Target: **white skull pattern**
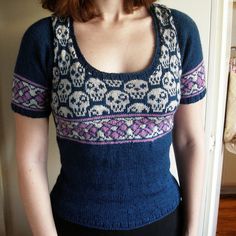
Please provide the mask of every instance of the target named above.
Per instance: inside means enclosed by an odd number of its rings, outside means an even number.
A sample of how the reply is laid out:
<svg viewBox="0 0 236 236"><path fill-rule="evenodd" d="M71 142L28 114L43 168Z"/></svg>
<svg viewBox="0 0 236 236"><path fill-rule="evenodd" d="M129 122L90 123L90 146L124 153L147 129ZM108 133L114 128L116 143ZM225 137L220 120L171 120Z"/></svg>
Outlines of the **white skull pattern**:
<svg viewBox="0 0 236 236"><path fill-rule="evenodd" d="M72 119L73 115L72 112L67 108L69 107L61 106L58 111L58 114L63 117L67 118L71 117Z"/></svg>
<svg viewBox="0 0 236 236"><path fill-rule="evenodd" d="M53 109L53 110L57 111L59 104L59 100L57 94L54 92L52 92L52 96L51 105Z"/></svg>
<svg viewBox="0 0 236 236"><path fill-rule="evenodd" d="M112 111L117 112L123 112L128 104L130 103L128 94L125 93L119 90L111 90L106 96L106 104L111 107Z"/></svg>
<svg viewBox="0 0 236 236"><path fill-rule="evenodd" d="M72 39L69 39L68 42L68 46L70 54L73 59L76 59L77 57L77 55L75 49L73 45L73 43Z"/></svg>
<svg viewBox="0 0 236 236"><path fill-rule="evenodd" d="M180 77L179 70L179 60L176 55L172 55L170 61L170 69L172 73L173 73L176 78L179 78Z"/></svg>
<svg viewBox="0 0 236 236"><path fill-rule="evenodd" d="M155 11L162 25L164 26L168 25L169 21L168 23L168 17L166 15L166 11L165 11L160 8L156 7L155 10Z"/></svg>
<svg viewBox="0 0 236 236"><path fill-rule="evenodd" d="M156 89L152 89L148 94L148 98L147 102L151 105L152 110L155 112L162 112L165 108L165 107L168 102L168 92L161 88L154 88Z"/></svg>
<svg viewBox="0 0 236 236"><path fill-rule="evenodd" d="M110 114L110 110L106 107L102 105L94 105L89 111L89 116L95 115L99 115Z"/></svg>
<svg viewBox="0 0 236 236"><path fill-rule="evenodd" d="M160 84L162 73L162 69L161 65L158 65L158 66L154 72L149 78L149 83L152 85L156 85Z"/></svg>
<svg viewBox="0 0 236 236"><path fill-rule="evenodd" d="M167 90L171 97L172 96L176 95L176 82L174 77L171 72L166 72L164 75L162 82L163 83L163 87Z"/></svg>
<svg viewBox="0 0 236 236"><path fill-rule="evenodd" d="M171 101L169 105L167 106L165 112L173 112L178 105L178 102L176 100L172 100L174 101Z"/></svg>
<svg viewBox="0 0 236 236"><path fill-rule="evenodd" d="M107 91L107 89L105 83L99 79L95 78L89 78L87 82L86 80L85 87L86 91L89 95L92 100L95 101L101 101L104 97L104 96Z"/></svg>
<svg viewBox="0 0 236 236"><path fill-rule="evenodd" d="M60 69L60 71L62 75L66 75L68 72L68 71L70 64L70 57L69 53L65 50L63 49L60 54L58 60L58 65Z"/></svg>
<svg viewBox="0 0 236 236"><path fill-rule="evenodd" d="M58 87L58 94L60 102L67 102L69 94L71 93L72 89L72 87L70 81L67 79L64 79L60 80Z"/></svg>
<svg viewBox="0 0 236 236"><path fill-rule="evenodd" d="M76 87L81 87L83 85L85 77L85 70L79 62L76 62L71 66L70 71L70 77L71 75L72 84Z"/></svg>
<svg viewBox="0 0 236 236"><path fill-rule="evenodd" d="M173 52L175 50L176 44L177 43L176 34L174 30L172 29L165 29L164 32L163 36L165 40L165 42L168 46L171 52Z"/></svg>
<svg viewBox="0 0 236 236"><path fill-rule="evenodd" d="M150 109L145 104L141 103L134 103L133 105L129 106L127 110L128 110L128 112L140 113L143 112L149 112Z"/></svg>
<svg viewBox="0 0 236 236"><path fill-rule="evenodd" d="M66 46L67 42L69 38L69 32L68 27L67 27L64 25L59 25L56 29L56 37L58 38L59 42L62 46Z"/></svg>
<svg viewBox="0 0 236 236"><path fill-rule="evenodd" d="M55 89L57 89L58 84L60 76L60 73L58 67L53 67L53 78L52 82L54 90Z"/></svg>
<svg viewBox="0 0 236 236"><path fill-rule="evenodd" d="M131 80L126 83L125 82L124 89L133 99L143 99L146 94L148 90L148 84L147 82L143 80L135 79L136 80Z"/></svg>
<svg viewBox="0 0 236 236"><path fill-rule="evenodd" d="M87 109L90 104L88 95L81 91L75 91L70 95L69 100L69 106L73 111L76 116L85 116Z"/></svg>
<svg viewBox="0 0 236 236"><path fill-rule="evenodd" d="M162 45L161 48L161 54L160 61L162 65L164 68L168 68L169 64L170 55L169 54L169 49L164 45Z"/></svg>

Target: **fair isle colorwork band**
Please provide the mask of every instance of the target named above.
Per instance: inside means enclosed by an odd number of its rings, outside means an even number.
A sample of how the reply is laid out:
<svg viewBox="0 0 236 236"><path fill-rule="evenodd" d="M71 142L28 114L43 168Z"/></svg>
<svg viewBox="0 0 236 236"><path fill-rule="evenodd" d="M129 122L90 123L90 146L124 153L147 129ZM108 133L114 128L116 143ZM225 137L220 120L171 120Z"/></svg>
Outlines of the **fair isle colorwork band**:
<svg viewBox="0 0 236 236"><path fill-rule="evenodd" d="M49 90L43 86L30 81L27 79L15 73L14 74L12 90L12 103L13 103L21 107L29 110L40 111L45 111L49 103L49 98L48 94Z"/></svg>
<svg viewBox="0 0 236 236"><path fill-rule="evenodd" d="M159 138L164 135L171 131L173 127L173 113L163 116L151 116L147 114L142 114L139 116L127 116L123 117L119 116L113 116L110 118L82 119L84 121L67 119L57 116L55 118L57 133L59 137L83 143L94 144L112 144L130 142L144 142L153 140Z"/></svg>
<svg viewBox="0 0 236 236"><path fill-rule="evenodd" d="M182 96L180 97L185 98L195 96L200 93L205 89L205 69L203 61L201 61L195 68L187 73L182 75L181 84L181 90Z"/></svg>

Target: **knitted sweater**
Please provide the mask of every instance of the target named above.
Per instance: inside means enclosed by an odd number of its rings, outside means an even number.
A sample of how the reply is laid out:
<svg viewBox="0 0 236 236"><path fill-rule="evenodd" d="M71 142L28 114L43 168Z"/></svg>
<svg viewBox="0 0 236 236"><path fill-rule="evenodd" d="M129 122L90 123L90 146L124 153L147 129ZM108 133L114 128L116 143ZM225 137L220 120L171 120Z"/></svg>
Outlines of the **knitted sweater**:
<svg viewBox="0 0 236 236"><path fill-rule="evenodd" d="M195 22L185 13L154 2L150 8L156 38L155 49L155 54L149 66L139 72L123 73L110 73L98 70L91 65L82 54L76 40L72 25L72 17L59 17L51 16L41 19L30 26L23 36L15 67L13 79L11 107L14 111L26 116L34 118L46 118L52 114L56 129L56 137L60 154L61 168L55 184L50 194L52 209L57 215L71 222L94 228L120 230L137 228L161 219L175 210L181 200L181 187L171 173L169 153L172 140L172 132L174 125L174 115L180 104L191 104L203 98L206 93L205 73L199 32Z"/></svg>

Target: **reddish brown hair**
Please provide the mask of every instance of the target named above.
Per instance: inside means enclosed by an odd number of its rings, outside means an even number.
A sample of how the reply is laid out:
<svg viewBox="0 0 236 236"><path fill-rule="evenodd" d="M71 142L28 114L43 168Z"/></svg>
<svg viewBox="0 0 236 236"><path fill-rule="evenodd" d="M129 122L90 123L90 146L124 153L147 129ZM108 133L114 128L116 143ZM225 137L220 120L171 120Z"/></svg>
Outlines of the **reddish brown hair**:
<svg viewBox="0 0 236 236"><path fill-rule="evenodd" d="M99 16L100 14L93 0L41 0L42 6L44 9L48 9L54 13L54 15L61 16L70 16L75 20L85 22L91 19L96 16ZM155 2L155 0L125 0L124 3L124 8L125 10L128 14L133 12L134 8L144 6L148 8L151 4L153 2Z"/></svg>

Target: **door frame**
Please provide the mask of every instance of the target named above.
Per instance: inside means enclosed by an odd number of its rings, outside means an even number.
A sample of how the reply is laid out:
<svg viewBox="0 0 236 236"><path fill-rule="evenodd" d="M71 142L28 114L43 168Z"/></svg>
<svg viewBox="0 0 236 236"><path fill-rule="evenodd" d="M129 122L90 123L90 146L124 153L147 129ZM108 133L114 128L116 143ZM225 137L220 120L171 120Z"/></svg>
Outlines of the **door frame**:
<svg viewBox="0 0 236 236"><path fill-rule="evenodd" d="M215 236L217 231L218 211L219 206L222 172L224 152L223 137L225 114L228 79L231 41L232 25L233 0L212 0L211 9L211 22L208 67L208 93L206 105L205 126L206 159L206 180L203 192L202 212L203 219L204 219L200 228L200 235L205 236Z"/></svg>

